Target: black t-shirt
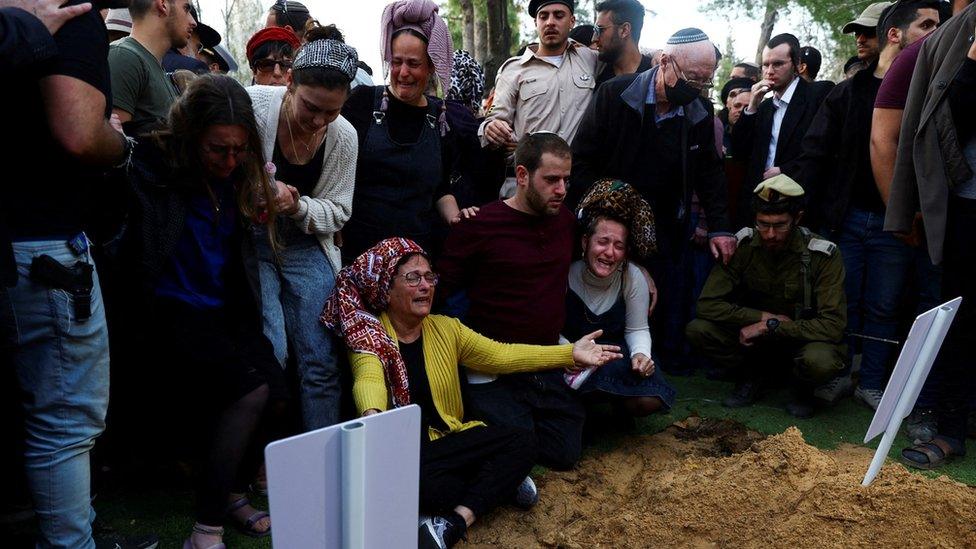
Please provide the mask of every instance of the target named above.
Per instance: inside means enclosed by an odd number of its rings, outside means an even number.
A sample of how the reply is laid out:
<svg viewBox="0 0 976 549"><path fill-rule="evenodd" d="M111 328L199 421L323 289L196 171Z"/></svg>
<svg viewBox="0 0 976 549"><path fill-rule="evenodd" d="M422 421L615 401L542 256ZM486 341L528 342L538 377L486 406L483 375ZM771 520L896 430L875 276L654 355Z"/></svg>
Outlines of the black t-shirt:
<svg viewBox="0 0 976 549"><path fill-rule="evenodd" d="M598 75L594 92L598 89L600 85L616 76L613 65L611 64L607 64L602 72ZM648 56L642 54L640 63L635 73L637 74L641 73L653 68L653 60Z"/></svg>
<svg viewBox="0 0 976 549"><path fill-rule="evenodd" d="M273 154L273 161L277 169L276 179L293 186L304 196L310 195L321 176L325 150L325 139L321 144L310 161L302 165L293 164L286 159L280 147L280 142L276 139Z"/></svg>
<svg viewBox="0 0 976 549"><path fill-rule="evenodd" d="M105 97L104 113L106 118L110 116L112 104L108 61L108 40L106 28L97 9L67 21L54 38L60 54L49 61L12 74L4 75L8 85L0 87L0 104L7 105L5 125L11 138L5 141L5 179L3 204L9 232L13 239L66 238L84 230L91 204L91 190L99 181L104 170L86 165L68 154L52 135L48 124L75 124L72 120L48 121L39 88L39 80L48 76L63 75L77 79L95 88ZM79 4L81 0L72 0L68 4Z"/></svg>
<svg viewBox="0 0 976 549"><path fill-rule="evenodd" d="M426 372L423 351L423 336L411 343L399 342L399 349L407 370L409 389L411 402L418 405L421 410L421 421L422 433L426 435L427 428L432 426L436 429L446 431L448 428L435 407L428 378Z"/></svg>
<svg viewBox="0 0 976 549"><path fill-rule="evenodd" d="M858 119L857 124L853 126L857 132L854 142L859 154L854 180L851 199L852 206L862 210L879 213L886 210L876 185L870 161L870 136L874 102L881 84L881 79L871 76L858 79L851 88L853 107L852 111Z"/></svg>

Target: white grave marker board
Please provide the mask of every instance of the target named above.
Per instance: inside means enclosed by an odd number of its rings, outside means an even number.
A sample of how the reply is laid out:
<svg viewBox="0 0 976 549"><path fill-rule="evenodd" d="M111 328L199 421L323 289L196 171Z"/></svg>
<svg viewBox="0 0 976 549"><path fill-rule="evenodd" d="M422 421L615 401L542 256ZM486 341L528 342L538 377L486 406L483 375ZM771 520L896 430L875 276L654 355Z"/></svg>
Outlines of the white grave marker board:
<svg viewBox="0 0 976 549"><path fill-rule="evenodd" d="M910 414L921 389L944 340L945 336L963 299L958 297L918 316L912 326L884 392L883 397L865 436L864 443L868 442L883 432L885 433L862 483L863 487L869 485L880 470L898 432L902 420Z"/></svg>
<svg viewBox="0 0 976 549"><path fill-rule="evenodd" d="M269 490L269 501L273 524L272 538L274 549L336 549L343 547L395 549L416 547L418 527L420 426L420 410L415 404L306 433L269 444L265 450ZM343 498L352 496L352 502L344 506Z"/></svg>

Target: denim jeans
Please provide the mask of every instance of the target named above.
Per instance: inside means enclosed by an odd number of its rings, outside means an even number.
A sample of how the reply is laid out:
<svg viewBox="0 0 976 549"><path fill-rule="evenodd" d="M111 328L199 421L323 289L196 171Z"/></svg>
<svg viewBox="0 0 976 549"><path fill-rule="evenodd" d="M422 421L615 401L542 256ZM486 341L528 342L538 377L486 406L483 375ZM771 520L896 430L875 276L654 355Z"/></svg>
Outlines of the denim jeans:
<svg viewBox="0 0 976 549"><path fill-rule="evenodd" d="M915 314L920 314L941 304L942 274L942 265L933 265L927 249L923 247L912 250L915 263L915 278L919 294L918 305ZM939 398L941 379L941 369L934 364L920 392L915 405L915 409L932 409L936 408ZM942 359L937 356L936 363Z"/></svg>
<svg viewBox="0 0 976 549"><path fill-rule="evenodd" d="M245 260L262 312L264 334L272 343L276 357L283 367L287 361L289 345L294 353L299 374L303 423L307 431L332 425L338 422L340 406L340 380L333 333L318 320L325 303L335 284L335 274L317 239L311 235L287 232L284 246L279 249L277 262L270 247L264 227L253 227L245 254Z"/></svg>
<svg viewBox="0 0 976 549"><path fill-rule="evenodd" d="M911 248L883 230L884 215L851 208L835 238L842 254L845 271L845 290L847 298L848 328L852 333L885 339L895 339L898 326L898 309L908 275L914 261ZM852 337L849 346L852 354L859 346L861 353L860 386L866 389L882 390L886 384L887 370L898 348L894 344Z"/></svg>
<svg viewBox="0 0 976 549"><path fill-rule="evenodd" d="M95 515L90 502L90 453L96 437L103 431L109 392L109 367L108 334L97 276L91 294L91 316L86 320L76 321L71 294L61 289L52 289L31 280L29 274L32 257L46 254L68 266L80 261L91 262L91 255L77 256L62 241L15 242L14 249L19 276L18 284L8 290L14 337L12 360L21 394L25 420L25 466L40 528L38 547L94 548L91 525ZM9 314L0 314L0 318L10 318Z"/></svg>

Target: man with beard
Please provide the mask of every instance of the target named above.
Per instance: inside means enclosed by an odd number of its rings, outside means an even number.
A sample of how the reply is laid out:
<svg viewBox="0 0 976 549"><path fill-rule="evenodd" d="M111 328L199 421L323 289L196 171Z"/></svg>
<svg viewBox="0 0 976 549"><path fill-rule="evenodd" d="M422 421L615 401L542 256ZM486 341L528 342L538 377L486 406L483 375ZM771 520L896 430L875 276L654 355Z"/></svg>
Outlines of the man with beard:
<svg viewBox="0 0 976 549"><path fill-rule="evenodd" d="M856 55L860 62L866 67L870 65L877 59L880 50L877 29L879 19L883 11L893 3L891 2L879 2L868 5L855 20L848 23L841 29L844 34L854 34L856 43Z"/></svg>
<svg viewBox="0 0 976 549"><path fill-rule="evenodd" d="M444 298L463 290L471 302L464 323L479 333L501 342L546 345L557 344L564 322L569 267L572 260L574 217L563 204L572 163L569 145L560 136L547 132L538 132L522 137L515 152L517 187L514 197L484 205L475 217L464 219L452 227L437 265L440 278L439 294ZM492 424L524 428L537 434L540 464L555 469L570 469L580 457L584 411L576 395L564 382L561 369L545 372L496 376L467 372L468 394L478 416Z"/></svg>
<svg viewBox="0 0 976 549"><path fill-rule="evenodd" d="M851 341L852 357L855 349L861 350L860 380L855 396L875 410L879 406L887 378L887 372L895 356L896 347L878 340L897 338L900 302L913 258L910 248L894 236L883 231L885 207L871 169L870 142L874 103L883 78L903 47L918 40L935 29L939 23L938 0L901 0L884 11L877 29L881 38L880 55L865 69L837 85L826 98L804 137L799 181L818 195L811 209L816 208L828 236L837 242L842 253L846 274L845 286L850 331L869 337L862 341ZM852 385L851 376L845 375L835 379L817 395L832 402L849 391Z"/></svg>
<svg viewBox="0 0 976 549"><path fill-rule="evenodd" d="M669 371L682 371L687 360L683 330L689 319L693 297L687 274L693 228L690 214L692 191L696 193L707 216L708 240L712 255L726 263L736 248L727 213L728 194L721 156L716 146L711 104L700 94L711 86L716 64L715 47L700 29L690 28L675 33L668 41L659 66L643 73L616 77L599 88L582 122L573 150L574 161L570 203L575 204L595 181L604 178L620 179L634 187L652 206L656 219L658 255L646 265L658 288L658 303L652 325L662 368Z"/></svg>
<svg viewBox="0 0 976 549"><path fill-rule="evenodd" d="M604 69L597 78L597 87L616 76L643 72L653 67L652 58L641 54L638 47L644 16L644 7L636 0L606 0L596 5L597 15L594 36L599 52L599 60L606 64Z"/></svg>
<svg viewBox="0 0 976 549"><path fill-rule="evenodd" d="M752 87L752 98L731 133L732 156L747 163L747 171L738 202L737 222L741 225L751 224L750 193L761 181L782 173L795 177L799 166L798 162L801 152L801 142L813 118L830 89L819 86L813 86L798 75L800 46L796 36L786 33L771 37L762 52L763 78ZM773 97L764 99L770 91Z"/></svg>
<svg viewBox="0 0 976 549"><path fill-rule="evenodd" d="M534 18L539 36L539 43L529 45L521 56L510 58L498 69L493 106L478 131L483 147L503 148L510 153L521 138L538 131L554 132L571 144L576 134L579 124L596 84L597 53L586 46L569 40L569 33L575 23L574 0L530 0L527 13Z"/></svg>
<svg viewBox="0 0 976 549"><path fill-rule="evenodd" d="M132 0L129 10L133 23L131 35L111 45L108 58L111 74L113 113L118 115L128 135L139 135L151 130L167 117L171 106L177 97L177 90L164 71L162 64L163 56L172 48L180 49L186 46L196 25L190 0Z"/></svg>
<svg viewBox="0 0 976 549"><path fill-rule="evenodd" d="M800 224L803 213L804 190L786 175L778 175L763 182L756 188L750 204L754 212L753 225L736 233L740 245L727 266L717 265L712 271L697 302L697 318L687 326L686 333L694 349L732 372L738 380L734 393L722 401L725 407L744 407L754 403L771 376L781 376L777 371L793 372L794 398L786 406L787 412L796 417L807 418L814 414L812 395L814 386L831 378L844 367L845 351L841 342L846 321L843 262L833 243L819 238Z"/></svg>

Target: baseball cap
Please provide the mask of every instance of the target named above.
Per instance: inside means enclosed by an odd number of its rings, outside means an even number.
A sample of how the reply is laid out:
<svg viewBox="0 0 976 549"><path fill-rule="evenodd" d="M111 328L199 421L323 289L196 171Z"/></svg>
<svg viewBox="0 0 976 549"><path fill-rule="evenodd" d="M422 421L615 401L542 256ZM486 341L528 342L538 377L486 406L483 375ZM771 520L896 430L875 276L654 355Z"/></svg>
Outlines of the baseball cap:
<svg viewBox="0 0 976 549"><path fill-rule="evenodd" d="M127 34L131 34L132 28L132 21L130 13L127 8L123 8L119 9L110 9L107 14L105 20L105 26L108 31L113 31L122 32Z"/></svg>
<svg viewBox="0 0 976 549"><path fill-rule="evenodd" d="M873 33L877 26L879 20L885 8L891 5L894 2L877 2L867 6L856 19L844 25L842 32L848 34L856 32L858 27L869 28Z"/></svg>

